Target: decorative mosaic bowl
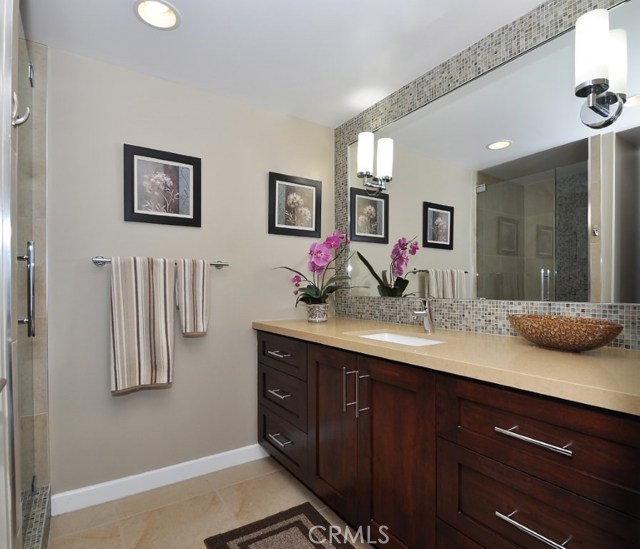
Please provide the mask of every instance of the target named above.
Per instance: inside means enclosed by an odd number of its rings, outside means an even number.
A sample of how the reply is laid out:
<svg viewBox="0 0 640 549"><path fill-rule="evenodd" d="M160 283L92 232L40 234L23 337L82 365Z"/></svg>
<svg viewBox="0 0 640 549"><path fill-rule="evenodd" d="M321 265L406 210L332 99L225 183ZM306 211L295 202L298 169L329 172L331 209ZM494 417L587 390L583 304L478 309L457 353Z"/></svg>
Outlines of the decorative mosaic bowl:
<svg viewBox="0 0 640 549"><path fill-rule="evenodd" d="M507 317L516 332L529 341L543 347L560 350L577 352L595 349L607 344L617 337L624 327L616 322L594 318L559 316L553 315L515 314Z"/></svg>

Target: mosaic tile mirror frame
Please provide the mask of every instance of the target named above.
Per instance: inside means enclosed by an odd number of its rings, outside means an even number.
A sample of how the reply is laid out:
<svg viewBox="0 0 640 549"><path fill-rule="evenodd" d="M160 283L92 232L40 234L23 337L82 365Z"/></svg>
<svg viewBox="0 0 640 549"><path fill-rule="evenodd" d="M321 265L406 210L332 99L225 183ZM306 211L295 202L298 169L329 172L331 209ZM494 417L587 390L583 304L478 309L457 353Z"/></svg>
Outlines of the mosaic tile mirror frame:
<svg viewBox="0 0 640 549"><path fill-rule="evenodd" d="M618 0L551 0L542 4L524 16L506 25L393 93L345 123L335 130L335 222L338 229L347 233L349 205L349 183L348 148L362 131L375 131L409 114L486 73L572 28L581 14L592 9L601 8L608 9L622 2ZM516 335L507 321L507 315L513 312L550 313L607 318L621 323L626 328L610 346L631 349L640 349L640 304L577 303L481 300L477 301L453 300L433 300L432 305L436 325L450 329L511 335ZM413 319L412 311L420 306L420 300L367 297L353 297L347 291L336 294L336 316L373 319L409 324L419 322Z"/></svg>

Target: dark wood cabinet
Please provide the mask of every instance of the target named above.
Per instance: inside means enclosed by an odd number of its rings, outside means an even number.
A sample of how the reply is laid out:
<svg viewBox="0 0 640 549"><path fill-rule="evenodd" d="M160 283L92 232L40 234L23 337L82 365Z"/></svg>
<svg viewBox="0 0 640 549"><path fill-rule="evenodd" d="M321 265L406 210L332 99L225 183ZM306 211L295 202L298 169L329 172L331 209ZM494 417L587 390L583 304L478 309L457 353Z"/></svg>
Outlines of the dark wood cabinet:
<svg viewBox="0 0 640 549"><path fill-rule="evenodd" d="M364 397L360 398L362 408L370 408L360 414L359 458L362 464L362 507L363 517L375 539L382 539L384 532L390 539L383 547L435 547L435 509L436 501L435 478L435 377L434 372L361 355L358 364Z"/></svg>
<svg viewBox="0 0 640 549"><path fill-rule="evenodd" d="M360 523L359 506L358 419L356 415L356 397L357 355L336 349L309 344L308 356L309 394L309 445L310 457L309 485L323 500L349 523L355 525Z"/></svg>
<svg viewBox="0 0 640 549"><path fill-rule="evenodd" d="M363 534L385 548L459 548L464 549L560 546L570 538L565 547L640 547L640 418L567 402L268 333L258 333L258 402L259 440L269 453L315 492L353 528L362 527Z"/></svg>
<svg viewBox="0 0 640 549"><path fill-rule="evenodd" d="M638 547L640 543L640 476L637 471L640 460L640 422L635 418L451 376L439 375L437 383L438 473L438 518L485 547L540 547L541 543L561 545L569 539L568 547Z"/></svg>

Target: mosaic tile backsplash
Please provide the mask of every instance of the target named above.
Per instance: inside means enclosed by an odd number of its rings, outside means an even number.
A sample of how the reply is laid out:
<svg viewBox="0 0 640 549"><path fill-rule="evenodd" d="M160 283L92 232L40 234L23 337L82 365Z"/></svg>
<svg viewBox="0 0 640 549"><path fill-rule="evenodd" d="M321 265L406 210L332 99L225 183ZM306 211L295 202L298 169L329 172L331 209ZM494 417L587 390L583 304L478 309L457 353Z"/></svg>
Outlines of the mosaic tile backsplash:
<svg viewBox="0 0 640 549"><path fill-rule="evenodd" d="M624 325L623 332L608 346L625 349L640 349L640 304L608 304L560 302L480 300L430 299L433 320L437 328L511 336L517 336L506 317L510 314L548 314L596 318L614 321ZM422 300L417 298L401 298L355 297L343 296L336 300L336 315L341 317L366 319L413 325L422 325L422 320L413 318L413 311L423 309Z"/></svg>
<svg viewBox="0 0 640 549"><path fill-rule="evenodd" d="M572 28L578 16L592 9L609 8L620 3L620 0L549 0L522 17L496 31L398 90L342 125L335 130L335 224L342 232L348 229L348 147L361 131L374 131L399 119L489 71ZM622 333L609 346L628 349L640 349L640 305L554 302L480 300L432 300L432 310L437 327L457 330L516 336L506 319L509 313L537 313L595 317L620 322L624 327ZM336 294L336 316L359 318L407 324L420 324L413 317L412 311L421 307L421 300L415 299L364 297L350 297L346 291ZM345 268L343 262L337 267Z"/></svg>

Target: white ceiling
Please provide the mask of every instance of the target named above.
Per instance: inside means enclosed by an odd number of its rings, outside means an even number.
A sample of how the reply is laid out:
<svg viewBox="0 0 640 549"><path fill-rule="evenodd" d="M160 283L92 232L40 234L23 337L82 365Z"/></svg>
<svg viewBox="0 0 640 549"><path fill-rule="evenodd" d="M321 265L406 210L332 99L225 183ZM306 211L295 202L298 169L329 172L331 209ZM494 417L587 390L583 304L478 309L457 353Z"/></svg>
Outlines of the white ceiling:
<svg viewBox="0 0 640 549"><path fill-rule="evenodd" d="M182 22L179 28L169 32L152 29L138 20L134 13L133 0L22 0L23 22L27 38L55 48L199 88L335 128L369 106L505 24L523 15L542 2L538 0L322 0L315 4L297 0L171 0L181 13Z"/></svg>

